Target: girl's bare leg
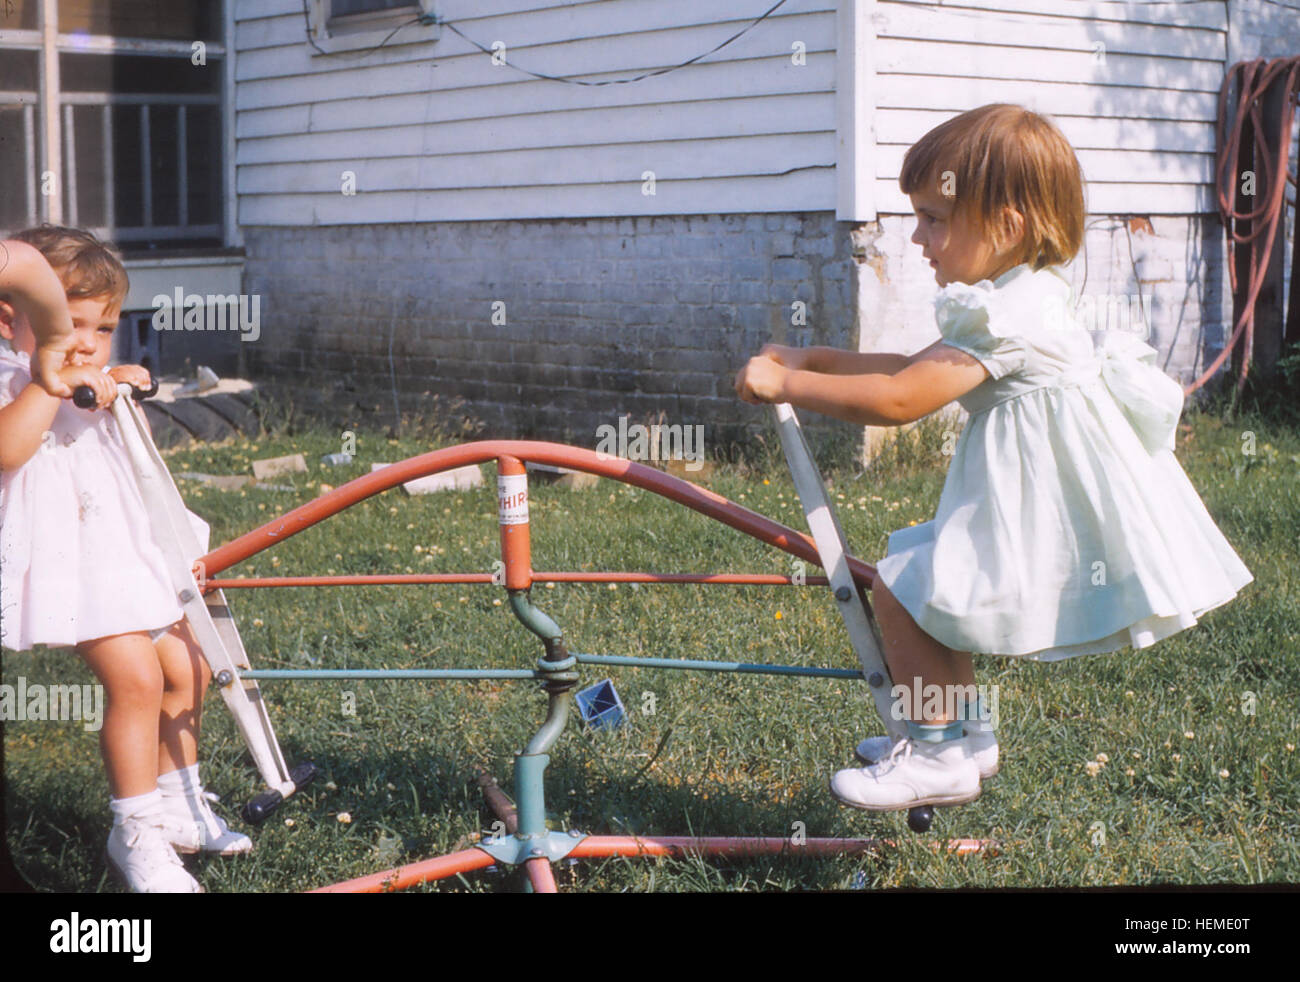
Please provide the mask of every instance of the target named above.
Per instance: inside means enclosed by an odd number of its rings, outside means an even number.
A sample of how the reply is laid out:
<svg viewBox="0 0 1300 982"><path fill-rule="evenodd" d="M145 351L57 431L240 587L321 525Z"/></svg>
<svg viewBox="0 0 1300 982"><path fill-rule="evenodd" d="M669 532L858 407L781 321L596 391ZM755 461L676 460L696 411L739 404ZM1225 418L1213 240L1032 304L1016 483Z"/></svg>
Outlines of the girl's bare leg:
<svg viewBox="0 0 1300 982"><path fill-rule="evenodd" d="M196 763L203 697L211 678L211 671L186 621L181 621L155 644L163 679L163 686L156 751L158 774L164 774Z"/></svg>
<svg viewBox="0 0 1300 982"><path fill-rule="evenodd" d="M157 788L159 723L163 692L163 675L154 646L146 633L138 632L101 638L79 644L75 649L105 688L106 700L104 723L100 732L100 745L112 796L119 799L147 794Z"/></svg>
<svg viewBox="0 0 1300 982"><path fill-rule="evenodd" d="M923 707L941 705L940 712L929 712L924 719L913 722L952 723L959 717L953 712L959 700L949 694L974 691L974 675L971 653L948 648L921 630L911 615L888 590L881 578L877 576L872 585L872 604L885 644L884 656L895 684L906 690L905 704L909 711L915 704ZM944 697L939 700L928 700L929 686L940 686ZM919 677L923 689L915 701L912 696L913 681Z"/></svg>

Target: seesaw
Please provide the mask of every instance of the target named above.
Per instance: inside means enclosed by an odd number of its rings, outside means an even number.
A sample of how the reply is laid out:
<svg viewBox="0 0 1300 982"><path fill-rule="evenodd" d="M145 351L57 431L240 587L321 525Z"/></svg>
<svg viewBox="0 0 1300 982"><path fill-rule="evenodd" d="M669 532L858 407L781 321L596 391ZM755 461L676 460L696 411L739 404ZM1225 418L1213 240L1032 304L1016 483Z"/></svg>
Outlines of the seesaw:
<svg viewBox="0 0 1300 982"><path fill-rule="evenodd" d="M865 680L889 735L897 739L905 730L891 711L889 672L881 655L878 632L863 591L871 586L876 571L849 554L843 532L791 406L774 406L782 444L812 535L801 534L694 484L638 463L556 443L502 440L474 442L427 453L362 476L210 552L192 566L186 558L196 551L179 495L131 399L117 399L113 410L129 446L145 500L174 536L166 550L180 598L223 695L267 787L242 812L247 822L258 823L315 774L311 763L287 770L258 688L259 680L532 679L540 682L549 702L542 727L515 757L513 803L485 773L477 781L503 830L468 849L322 888L318 892L382 892L498 865L523 866L533 891L555 892L551 864L569 858L703 854L739 857L781 854L812 856L871 853L890 843L874 839L761 837L596 836L547 829L543 778L551 750L568 721L580 664ZM559 626L530 600L534 583L562 582L796 585L794 577L766 574L672 574L621 572L536 572L532 568L526 462L586 472L648 490L823 568L827 576L801 578L805 586L829 586L862 668L851 669L570 653ZM426 585L490 582L505 587L511 612L541 642L543 654L532 669L253 670L224 599L224 589L361 585ZM409 481L454 468L490 461L497 465L498 517L503 573L398 574L219 579L213 576L369 497ZM946 849L962 855L991 847L988 840L949 839ZM931 827L931 807L911 808L907 825L919 833Z"/></svg>

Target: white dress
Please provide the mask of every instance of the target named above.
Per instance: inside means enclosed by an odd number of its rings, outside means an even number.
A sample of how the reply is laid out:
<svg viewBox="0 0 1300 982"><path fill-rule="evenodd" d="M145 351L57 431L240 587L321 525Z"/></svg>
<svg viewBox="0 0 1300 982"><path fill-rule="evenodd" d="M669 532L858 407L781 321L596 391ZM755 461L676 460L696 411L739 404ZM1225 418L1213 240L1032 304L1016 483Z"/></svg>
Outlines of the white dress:
<svg viewBox="0 0 1300 982"><path fill-rule="evenodd" d="M955 650L1052 660L1124 648L1143 648L1196 624L1199 616L1231 600L1253 577L1218 529L1172 452L1183 388L1155 365L1156 351L1129 332L1107 332L1095 349L1090 333L1072 323L1069 285L1056 270L1019 266L992 282L948 285L935 298L942 341L973 356L987 368L991 377L957 401L971 414L955 448L934 520L891 533L886 556L876 565L883 582L925 632Z"/></svg>
<svg viewBox="0 0 1300 982"><path fill-rule="evenodd" d="M37 644L68 647L86 640L134 631L155 631L181 620L182 611L170 583L162 554L155 542L124 444L110 412L80 410L70 400L62 401L41 448L23 466L0 475L0 645L22 652ZM0 408L11 403L31 380L28 355L15 353L0 341ZM194 522L206 552L207 526L194 515Z"/></svg>

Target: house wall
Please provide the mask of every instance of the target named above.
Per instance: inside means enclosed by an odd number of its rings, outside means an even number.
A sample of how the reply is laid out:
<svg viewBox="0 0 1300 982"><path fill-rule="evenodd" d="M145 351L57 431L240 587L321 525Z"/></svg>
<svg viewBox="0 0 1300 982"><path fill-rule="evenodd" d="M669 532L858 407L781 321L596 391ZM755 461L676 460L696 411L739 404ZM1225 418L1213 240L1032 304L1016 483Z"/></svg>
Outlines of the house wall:
<svg viewBox="0 0 1300 982"><path fill-rule="evenodd" d="M767 340L852 347L856 340L849 229L827 212L785 215L723 215L246 229L249 291L265 296L263 337L245 346L251 367L283 384L319 387L345 413L358 402L389 415L394 375L402 412L431 409L433 396L462 397L486 426L484 436L558 439L592 447L599 425L616 425L620 414L645 423L662 410L667 424L703 425L709 451L742 436L744 428L766 422L766 414L737 400L731 385L737 368ZM795 316L796 300L806 305L805 316Z"/></svg>
<svg viewBox="0 0 1300 982"><path fill-rule="evenodd" d="M692 0L641 0L575 5L562 0L438 0L436 13L489 49L500 40L509 64L500 65L446 26L435 42L407 43L401 31L380 51L321 56L307 44L302 0L236 0L237 126L241 225L268 226L828 210L835 208L835 0L791 0L760 25L697 64L630 84L578 85L533 78L516 68L596 82L661 70L703 53L749 25L770 3L701 4ZM344 172L355 174L356 195L341 194ZM654 194L646 194L646 171L654 172ZM803 64L795 64L795 43L804 47Z"/></svg>
<svg viewBox="0 0 1300 982"><path fill-rule="evenodd" d="M910 204L896 184L905 150L929 129L957 113L992 102L1017 103L1052 116L1076 150L1088 183L1088 210L1094 214L1184 214L1213 211L1211 188L1215 147L1214 122L1227 49L1228 17L1223 0L1151 3L1014 0L880 0L875 5L877 200L881 212L910 214Z"/></svg>
<svg viewBox="0 0 1300 982"><path fill-rule="evenodd" d="M1120 3L1103 0L961 0L957 3L881 0L869 6L875 34L861 54L876 70L868 115L873 120L875 221L836 222L836 0L793 0L735 43L686 68L628 85L578 86L534 79L492 61L445 27L436 43L394 44L371 54L324 57L309 52L299 0L236 0L238 208L248 251L247 290L263 295L263 339L244 353L251 368L288 382L335 385L352 400L390 406L394 385L404 411L426 408L434 393L462 396L493 433L590 441L596 428L622 412L717 428L708 437L719 444L763 419L730 393L735 369L768 339L911 352L935 340L932 277L909 242L910 205L895 183L905 148L933 124L989 101L1017 101L1053 115L1077 148L1089 183L1090 226L1086 248L1070 271L1083 292L1141 296L1152 342L1171 376L1190 381L1214 354L1230 315L1212 187L1217 93L1230 51L1244 54L1296 33L1294 14L1253 1L1247 30L1233 25L1236 2ZM437 11L484 44L504 39L510 61L545 73L609 79L675 65L742 29L762 10L637 0L572 8L555 0L446 0ZM795 299L808 303L806 325L790 324ZM496 303L504 305L505 324L491 318Z"/></svg>

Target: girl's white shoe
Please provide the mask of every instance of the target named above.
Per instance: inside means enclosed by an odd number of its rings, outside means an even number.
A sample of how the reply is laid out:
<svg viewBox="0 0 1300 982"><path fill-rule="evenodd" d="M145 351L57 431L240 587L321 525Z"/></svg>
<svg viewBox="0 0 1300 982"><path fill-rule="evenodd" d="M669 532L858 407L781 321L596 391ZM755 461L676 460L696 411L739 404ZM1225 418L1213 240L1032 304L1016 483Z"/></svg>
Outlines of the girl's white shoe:
<svg viewBox="0 0 1300 982"><path fill-rule="evenodd" d="M999 755L998 744L992 727L965 731L965 737L970 755L978 768L981 780L987 780L997 775L999 768ZM855 749L855 757L867 766L876 763L889 755L893 749L894 742L889 736L868 737L859 742Z"/></svg>
<svg viewBox="0 0 1300 982"><path fill-rule="evenodd" d="M203 888L186 870L168 840L168 819L164 816L143 817L131 816L112 827L107 845L109 863L134 893L203 893Z"/></svg>
<svg viewBox="0 0 1300 982"><path fill-rule="evenodd" d="M169 820L167 828L169 841L178 853L189 854L205 851L225 856L245 854L252 850L253 843L248 836L230 830L225 823L210 807L209 802L219 801L219 797L212 792L201 791L195 795L162 795Z"/></svg>
<svg viewBox="0 0 1300 982"><path fill-rule="evenodd" d="M896 743L888 757L866 768L840 770L831 780L830 789L833 796L843 804L868 810L899 810L921 805L952 806L974 801L980 794L979 769L969 756L965 738L936 743L920 742L907 738Z"/></svg>

